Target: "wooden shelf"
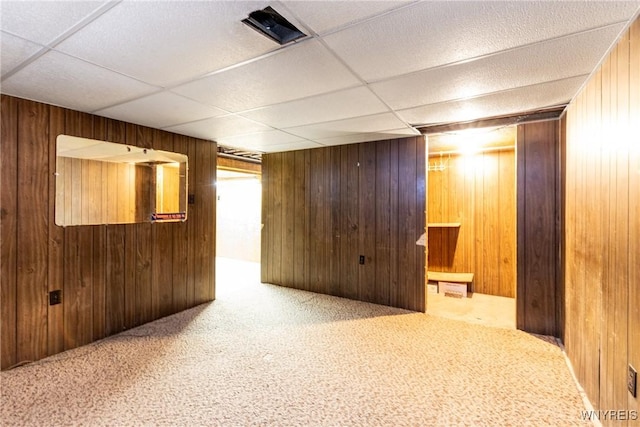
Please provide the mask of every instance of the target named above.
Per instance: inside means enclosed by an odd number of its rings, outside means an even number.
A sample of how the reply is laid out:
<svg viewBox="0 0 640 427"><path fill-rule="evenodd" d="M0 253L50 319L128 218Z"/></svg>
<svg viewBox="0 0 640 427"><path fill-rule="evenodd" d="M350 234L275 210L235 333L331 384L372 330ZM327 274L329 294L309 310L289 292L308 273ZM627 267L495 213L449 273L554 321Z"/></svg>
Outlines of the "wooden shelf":
<svg viewBox="0 0 640 427"><path fill-rule="evenodd" d="M453 223L428 223L428 227L433 228L459 228L461 225L461 223L457 222Z"/></svg>

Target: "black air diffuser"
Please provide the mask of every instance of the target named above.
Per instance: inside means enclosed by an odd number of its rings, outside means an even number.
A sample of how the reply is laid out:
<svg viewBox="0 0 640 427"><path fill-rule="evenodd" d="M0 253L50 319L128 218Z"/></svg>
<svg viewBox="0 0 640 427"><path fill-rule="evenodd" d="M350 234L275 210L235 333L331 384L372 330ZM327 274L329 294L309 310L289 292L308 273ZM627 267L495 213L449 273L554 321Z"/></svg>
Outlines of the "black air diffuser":
<svg viewBox="0 0 640 427"><path fill-rule="evenodd" d="M299 30L272 8L269 6L262 10L258 10L250 13L248 17L241 21L250 27L278 43L282 45L307 36Z"/></svg>

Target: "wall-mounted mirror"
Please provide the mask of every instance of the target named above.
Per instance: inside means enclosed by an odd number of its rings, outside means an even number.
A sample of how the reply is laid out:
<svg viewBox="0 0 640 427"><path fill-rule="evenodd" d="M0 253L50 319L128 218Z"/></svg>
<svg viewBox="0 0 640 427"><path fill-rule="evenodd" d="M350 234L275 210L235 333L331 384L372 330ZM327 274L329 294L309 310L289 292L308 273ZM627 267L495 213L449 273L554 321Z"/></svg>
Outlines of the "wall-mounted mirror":
<svg viewBox="0 0 640 427"><path fill-rule="evenodd" d="M188 158L184 154L148 149L127 145L64 135L58 135L57 140L55 215L55 223L59 226L113 224L165 221L185 221L187 213L187 194Z"/></svg>

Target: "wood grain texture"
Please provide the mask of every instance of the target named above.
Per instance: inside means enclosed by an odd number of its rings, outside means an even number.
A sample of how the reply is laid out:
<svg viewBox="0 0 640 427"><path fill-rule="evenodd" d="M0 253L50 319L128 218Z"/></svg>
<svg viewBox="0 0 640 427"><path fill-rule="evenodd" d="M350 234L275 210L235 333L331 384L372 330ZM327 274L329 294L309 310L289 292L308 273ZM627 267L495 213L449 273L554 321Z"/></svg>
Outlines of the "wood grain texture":
<svg viewBox="0 0 640 427"><path fill-rule="evenodd" d="M638 281L638 208L640 165L638 159L640 150L636 136L639 131L640 66L639 19L621 39L566 111L566 149L566 194L564 198L564 242L565 328L564 333L566 349L579 381L596 409L638 410L638 402L626 390L626 371L629 364L638 365ZM634 425L634 423L608 420L603 425Z"/></svg>
<svg viewBox="0 0 640 427"><path fill-rule="evenodd" d="M629 292L628 296L629 306L627 333L628 347L628 362L638 370L640 366L640 342L637 338L637 334L640 329L640 304L632 303L640 301L640 238L629 238L629 278L628 286ZM629 135L640 135L640 111L640 18L630 27L629 50L629 84L630 92L629 105L630 109L629 113L630 119ZM636 139L635 141L630 141L629 176L629 236L640 236L640 213L640 140ZM628 393L628 409L640 414L640 398L634 398Z"/></svg>
<svg viewBox="0 0 640 427"><path fill-rule="evenodd" d="M254 163L240 160L227 158L218 155L217 160L217 168L221 169L255 174L260 176L262 168L260 164Z"/></svg>
<svg viewBox="0 0 640 427"><path fill-rule="evenodd" d="M18 284L16 293L17 307L16 313L17 361L30 360L37 360L47 355L48 334L46 328L47 324L48 260L48 244L47 240L49 211L48 160L48 134L40 129L48 129L48 108L42 104L27 101L18 103L17 153L17 184L20 196L17 202L17 270L16 279Z"/></svg>
<svg viewBox="0 0 640 427"><path fill-rule="evenodd" d="M0 157L0 184L2 188L0 195L0 273L2 278L0 282L0 317L2 333L0 359L0 369L4 369L17 364L17 299L17 235L18 213L17 209L18 191L18 148L17 144L18 132L18 101L14 98L2 96L0 109L1 113L0 132L0 149L2 153Z"/></svg>
<svg viewBox="0 0 640 427"><path fill-rule="evenodd" d="M262 262L261 275L263 281L323 293L421 311L425 311L424 281L425 251L414 243L424 230L426 194L424 140L420 138L404 139L264 155L262 168L263 200ZM293 231L293 252L288 241ZM364 264L359 263L360 254L364 256Z"/></svg>
<svg viewBox="0 0 640 427"><path fill-rule="evenodd" d="M56 136L63 133L65 125L65 117L63 109L56 107L49 107L49 156L48 161L49 193L50 197L54 197L55 203L49 203L48 240L48 291L61 290L64 296L64 271L63 267L64 257L64 230L55 224L57 201L55 197L58 176L56 174ZM64 330L64 305L48 306L47 332L48 336L47 354L51 355L56 354L64 350L64 342L63 338Z"/></svg>
<svg viewBox="0 0 640 427"><path fill-rule="evenodd" d="M66 349L74 348L93 341L93 250L93 227L74 227L65 229L65 253L70 255L65 257L65 294L62 298L65 302L64 315L65 333L64 340ZM65 110L65 133L72 136L93 139L94 131L94 116L87 114L69 110ZM83 174L83 163L74 161L73 173L73 180L78 182L80 187L79 191L74 191L74 198L79 197L86 180ZM79 199L74 202L82 205L81 217L88 217L88 203L84 203Z"/></svg>
<svg viewBox="0 0 640 427"><path fill-rule="evenodd" d="M509 297L515 297L516 281L516 216L515 185L516 179L514 150L479 153L474 156L455 156L450 158L449 167L442 171L432 171L428 173L428 210L430 223L460 223L460 227L430 227L428 240L429 254L428 260L431 271L475 273L474 282L470 289L479 293Z"/></svg>
<svg viewBox="0 0 640 427"><path fill-rule="evenodd" d="M557 205L556 191L558 191L557 172L559 166L558 121L549 121L518 125L517 147L518 155L517 202L518 232L518 256L517 267L518 271L517 296L517 327L522 330L549 335L557 336L556 305L559 303L556 298L557 290L556 276L558 257L558 233L556 221Z"/></svg>
<svg viewBox="0 0 640 427"><path fill-rule="evenodd" d="M359 184L358 205L359 211L358 215L359 247L362 251L358 253L366 258L364 264L359 266L359 298L364 301L371 302L378 301L375 294L376 288L376 265L386 264L384 260L375 257L375 240L377 235L376 224L376 199L378 195L376 185L376 177L378 173L385 174L376 168L376 155L378 143L359 144Z"/></svg>
<svg viewBox="0 0 640 427"><path fill-rule="evenodd" d="M188 221L175 224L171 224L173 232L172 249L173 253L172 260L172 297L173 305L172 312L177 312L188 308L187 297L187 292L188 282L187 278L188 264L188 249L189 245L188 234ZM180 135L173 135L174 145L174 151L180 153L188 155L188 150L189 142L188 138ZM186 173L189 182L188 170L184 169L180 173ZM184 193L183 197L187 197Z"/></svg>
<svg viewBox="0 0 640 427"><path fill-rule="evenodd" d="M181 136L175 150L200 156L200 186L190 185L203 205L198 228L195 220L184 223L77 226L64 228L55 225L56 203L56 139L59 134L102 139L114 142L163 149L171 148L174 135L87 114L1 95L2 155L0 160L2 187L2 221L0 225L2 260L2 282L1 305L2 327L0 368L4 369L28 360L34 360L85 344L153 319L191 307L196 304L195 285L196 273L205 279L199 283L198 303L214 299L215 215L215 144ZM97 196L80 204L81 208L72 215L83 217L134 215L135 203L121 203L113 212L105 207L106 194L93 184L119 175L127 181L131 178L127 168L88 168L70 158L65 166L72 171L61 178L71 186L70 199L77 196L83 185ZM62 304L48 306L48 291L62 289ZM199 272L195 272L195 256L202 260Z"/></svg>
<svg viewBox="0 0 640 427"><path fill-rule="evenodd" d="M174 240L174 231L176 227L171 223L154 223L152 227L152 243L153 253L152 276L152 289L153 299L152 310L154 318L167 316L173 312L173 265L172 260L174 256L173 246ZM172 152L174 151L174 146L173 135L165 132L155 131L152 144L154 149Z"/></svg>

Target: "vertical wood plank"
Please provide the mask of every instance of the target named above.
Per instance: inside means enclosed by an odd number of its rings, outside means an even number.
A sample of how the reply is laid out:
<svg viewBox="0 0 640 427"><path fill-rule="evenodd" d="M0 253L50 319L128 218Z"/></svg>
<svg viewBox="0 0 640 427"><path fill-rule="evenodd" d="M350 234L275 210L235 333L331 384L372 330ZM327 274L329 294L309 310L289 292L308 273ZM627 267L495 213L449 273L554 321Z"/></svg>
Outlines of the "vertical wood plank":
<svg viewBox="0 0 640 427"><path fill-rule="evenodd" d="M152 268L152 293L153 299L152 310L154 319L166 316L172 313L173 309L173 265L172 260L174 256L173 247L173 237L174 223L154 223L152 226L152 243L153 253L152 257L153 261ZM173 136L167 132L155 130L153 136L153 149L174 152L174 147Z"/></svg>
<svg viewBox="0 0 640 427"><path fill-rule="evenodd" d="M280 153L283 174L282 179L281 194L283 195L281 204L282 208L282 223L281 227L282 239L281 276L281 284L285 286L293 286L294 282L295 244L295 196L291 198L295 191L294 181L295 177L295 154L292 152Z"/></svg>
<svg viewBox="0 0 640 427"><path fill-rule="evenodd" d="M329 165L328 174L329 185L328 198L328 223L326 234L328 241L328 258L329 262L328 281L328 292L330 295L343 296L345 292L346 287L340 273L342 268L343 259L341 253L342 246L341 245L342 236L341 221L341 150L339 146L328 147L329 155Z"/></svg>
<svg viewBox="0 0 640 427"><path fill-rule="evenodd" d="M70 276L68 281L65 270L65 295L66 303L64 311L65 315L65 345L66 349L72 348L89 343L93 340L93 315L94 269L93 258L94 254L93 233L93 226L79 226L72 233L69 228L65 228L65 246L69 244L70 259L65 256L65 264L68 264ZM69 135L92 139L94 134L94 117L88 114L65 110L65 133ZM78 168L74 167L73 174L80 173L79 181L86 181L81 172L84 166L77 164ZM82 218L88 217L88 206L80 200ZM83 182L81 186L87 185ZM76 196L74 191L74 200Z"/></svg>
<svg viewBox="0 0 640 427"><path fill-rule="evenodd" d="M500 294L499 283L499 271L500 261L499 246L501 229L500 219L504 212L500 212L499 207L500 183L499 154L493 154L487 153L482 156L483 194L483 220L482 269L484 293L495 295Z"/></svg>
<svg viewBox="0 0 640 427"><path fill-rule="evenodd" d="M293 219L294 225L294 245L293 250L294 254L293 277L293 284L304 288L305 280L305 271L307 268L304 255L307 242L306 225L307 220L306 203L305 192L306 194L305 176L306 167L305 158L306 151L301 150L293 152L294 171L293 182L293 205L294 215ZM265 202L263 197L263 204ZM267 208L263 206L263 209ZM266 248L264 250L270 250Z"/></svg>
<svg viewBox="0 0 640 427"><path fill-rule="evenodd" d="M174 224L173 231L173 256L172 281L173 287L172 292L173 312L177 312L188 308L187 299L187 277L188 255L188 224L189 219L187 221ZM174 135L174 151L180 153L188 155L188 138L181 135ZM187 182L192 179L188 170L186 170L187 178ZM187 218L189 218L190 211L190 206L187 204ZM192 158L188 158L188 162L191 162Z"/></svg>
<svg viewBox="0 0 640 427"><path fill-rule="evenodd" d="M215 175L215 164L214 155L215 145L211 143L201 142L196 145L196 154L198 158L197 168L195 173L196 187L196 202L195 209L196 213L195 232L196 241L195 262L195 297L196 303L200 304L211 300L214 286L214 257L215 240L211 240L216 236L212 232L215 216L215 200L214 183L212 177L212 167Z"/></svg>
<svg viewBox="0 0 640 427"><path fill-rule="evenodd" d="M360 254L359 245L359 179L359 147L355 144L340 146L341 177L340 196L340 203L342 215L342 223L340 227L342 235L341 240L341 275L343 282L343 295L348 298L357 299L359 288L359 269L358 258Z"/></svg>
<svg viewBox="0 0 640 427"><path fill-rule="evenodd" d="M283 153L276 153L272 155L272 160L275 166L272 170L270 178L272 181L272 185L270 193L270 197L272 206L271 231L271 239L273 243L273 252L271 256L271 270L272 280L276 283L282 283L283 234L283 157Z"/></svg>
<svg viewBox="0 0 640 427"><path fill-rule="evenodd" d="M391 234L390 238L391 256L389 261L391 278L390 282L389 303L392 306L397 307L399 303L399 290L400 282L399 278L400 262L399 246L401 241L399 236L401 228L400 220L401 216L400 211L400 175L405 171L401 171L399 159L400 153L401 140L393 140L390 145L390 206L390 212Z"/></svg>
<svg viewBox="0 0 640 427"><path fill-rule="evenodd" d="M93 326L92 341L104 338L106 335L106 318L107 314L106 297L106 272L107 250L106 225L93 226L93 258L92 262L93 266L93 319L92 317ZM93 181L92 192L95 201L90 217L94 219L96 224L106 224L106 203L107 192L102 192L103 186L106 176L103 175L104 162L96 162L98 163L92 171L93 175ZM106 140L108 135L107 126L107 119L100 117L96 117L94 121L94 127L93 138L100 140Z"/></svg>
<svg viewBox="0 0 640 427"><path fill-rule="evenodd" d="M375 257L376 261L375 268L374 302L381 304L388 305L389 301L390 268L391 252L390 239L391 235L390 208L391 191L390 190L390 175L391 171L390 162L390 141L381 141L376 143L376 161L375 190L376 194L375 205L376 216L375 235Z"/></svg>
<svg viewBox="0 0 640 427"><path fill-rule="evenodd" d="M376 147L374 143L363 143L359 145L359 190L359 254L364 255L365 259L365 263L359 267L359 299L369 302L375 302L375 277L376 267L379 261L375 257L376 219L375 201L376 197Z"/></svg>
<svg viewBox="0 0 640 427"><path fill-rule="evenodd" d="M640 328L640 304L634 303L640 301L640 244L639 238L629 238L629 277L628 286L629 316L627 330L628 354L628 364L634 366L636 370L640 369L640 340L634 339ZM640 117L640 19L636 19L630 28L629 55L629 79L630 97L629 101L630 113L630 124L629 135L640 135L640 121L634 118ZM630 141L629 174L629 236L640 236L640 216L636 214L640 211L640 141ZM640 413L640 398L635 398L628 394L628 410Z"/></svg>
<svg viewBox="0 0 640 427"><path fill-rule="evenodd" d="M108 225L106 233L106 248L107 246L105 281L106 281L105 302L107 315L105 323L105 332L107 336L124 330L127 324L125 314L125 274L126 270L125 253L125 234L126 226L119 224L117 225ZM119 182L118 165L108 165L108 197L111 202L115 201L112 206L108 206L109 222L122 222L126 214L120 214L121 210L125 212L129 209L123 206L122 190L128 189L128 182L118 185L114 184ZM109 120L106 126L106 139L111 142L126 143L126 126L121 122Z"/></svg>
<svg viewBox="0 0 640 427"><path fill-rule="evenodd" d="M57 107L49 106L49 169L48 173L49 179L49 200L54 202L49 204L49 226L48 233L49 237L48 260L48 291L61 290L64 296L64 278L63 274L64 254L64 230L55 224L56 209L60 209L63 201L56 198L56 187L59 183L61 188L65 181L56 175L57 167L56 140L59 135L64 133L65 122L63 109ZM47 331L48 335L48 355L56 354L64 350L63 334L64 330L63 304L48 307Z"/></svg>
<svg viewBox="0 0 640 427"><path fill-rule="evenodd" d="M415 258L416 247L415 242L421 233L416 228L416 187L417 173L415 160L416 148L416 142L414 138L410 138L400 141L398 155L399 172L398 205L399 222L398 239L398 276L397 299L398 307L410 309L412 304L411 297L414 276L413 262Z"/></svg>
<svg viewBox="0 0 640 427"><path fill-rule="evenodd" d="M550 121L519 125L518 136L518 146L519 154L524 156L518 164L518 270L518 327L527 331L552 335L556 334L556 290L555 277L557 240L555 219L556 211L555 203L557 156L557 122Z"/></svg>
<svg viewBox="0 0 640 427"><path fill-rule="evenodd" d="M210 214L208 217L207 227L210 242L208 246L209 251L210 269L210 278L208 290L207 300L211 301L215 300L216 294L216 265L215 261L216 257L216 234L217 188L215 184L217 181L217 144L211 141L210 146L210 156L208 172L209 173L210 193Z"/></svg>
<svg viewBox="0 0 640 427"><path fill-rule="evenodd" d="M428 231L426 227L426 207L428 180L426 168L427 154L427 145L424 137L416 137L416 150L414 159L416 164L415 217L415 227L416 233L413 240L415 253L414 266L413 289L412 303L410 309L421 312L426 312L426 273L425 269L426 265L426 249L422 246L416 245L415 242L422 233L426 232L428 241Z"/></svg>
<svg viewBox="0 0 640 427"><path fill-rule="evenodd" d="M324 149L315 149L310 152L310 219L309 231L310 233L309 274L309 291L324 293L325 279L325 271L326 253L325 248L326 244L325 240L325 221L326 217L323 211L326 208L324 202L326 199L326 190L324 177L326 172L326 155L328 151Z"/></svg>
<svg viewBox="0 0 640 427"><path fill-rule="evenodd" d="M499 172L498 176L499 184L499 213L498 217L500 221L498 228L499 233L498 262L499 286L496 294L513 298L515 295L516 279L515 274L516 270L515 265L516 253L515 242L516 238L515 211L516 204L515 191L515 158L513 150L499 152Z"/></svg>
<svg viewBox="0 0 640 427"><path fill-rule="evenodd" d="M0 320L2 324L2 332L0 358L0 369L5 369L17 363L17 258L18 200L18 100L1 94L0 119L0 149L2 153L0 157L0 181L2 188L0 195L0 255L2 259L0 266L0 273L2 277L0 281Z"/></svg>

